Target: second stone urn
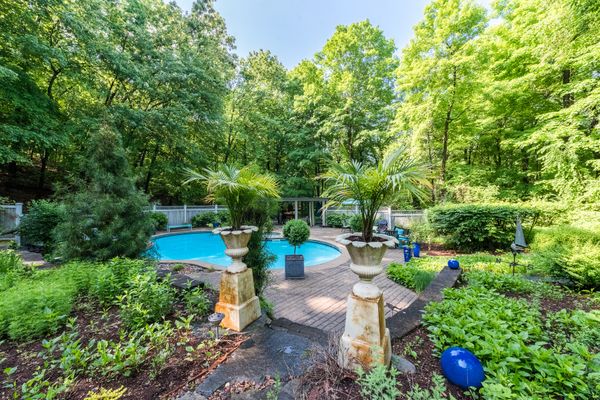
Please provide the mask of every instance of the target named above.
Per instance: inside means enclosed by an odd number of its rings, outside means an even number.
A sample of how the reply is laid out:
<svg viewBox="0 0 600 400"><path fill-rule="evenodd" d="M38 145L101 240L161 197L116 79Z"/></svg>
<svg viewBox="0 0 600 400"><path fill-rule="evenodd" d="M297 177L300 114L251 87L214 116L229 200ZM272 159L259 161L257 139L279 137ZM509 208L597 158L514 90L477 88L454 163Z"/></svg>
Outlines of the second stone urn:
<svg viewBox="0 0 600 400"><path fill-rule="evenodd" d="M384 310L383 293L372 281L374 277L383 272L382 259L388 248L394 247L398 242L396 238L381 234L374 234L374 240L370 242L362 241L360 233L348 233L337 237L336 241L344 245L350 254L351 260L350 268L360 279L353 287L347 301L347 308L344 334L340 337L338 360L340 366L354 370L359 366L367 369L376 364L389 365L391 357L391 344L389 331L386 327Z"/></svg>
<svg viewBox="0 0 600 400"><path fill-rule="evenodd" d="M252 233L259 229L254 226L243 226L239 229L235 230L229 227L215 229L213 233L220 235L226 247L225 253L233 259L232 264L222 273L220 285L219 301L215 307L215 312L226 314L221 325L232 330L241 331L251 323L260 317L261 313L259 299L255 294L252 270L241 260L249 251L247 246Z"/></svg>

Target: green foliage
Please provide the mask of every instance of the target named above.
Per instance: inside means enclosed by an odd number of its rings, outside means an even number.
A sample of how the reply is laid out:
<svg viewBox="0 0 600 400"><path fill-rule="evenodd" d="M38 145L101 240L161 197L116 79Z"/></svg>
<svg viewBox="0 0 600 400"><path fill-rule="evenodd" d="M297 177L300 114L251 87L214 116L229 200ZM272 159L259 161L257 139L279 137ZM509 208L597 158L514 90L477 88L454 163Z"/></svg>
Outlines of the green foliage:
<svg viewBox="0 0 600 400"><path fill-rule="evenodd" d="M480 392L484 398L555 398L567 393L574 399L592 399L596 390L594 380L600 370L594 359L594 355L584 342L572 342L567 345L554 345L545 327L538 309L525 301L506 298L493 290L482 287L470 287L462 289L448 289L444 291L444 301L427 305L424 320L430 333L430 338L439 352L451 346L459 346L467 348L480 358L486 371L486 379Z"/></svg>
<svg viewBox="0 0 600 400"><path fill-rule="evenodd" d="M112 305L130 284L133 278L144 273L153 266L148 266L147 261L116 258L104 264L97 264L95 279L92 280L89 289L89 293L90 297L106 306Z"/></svg>
<svg viewBox="0 0 600 400"><path fill-rule="evenodd" d="M547 275L572 279L577 284L584 287L600 288L600 234L596 231L592 231L571 226L563 225L547 228L537 229L531 246L533 251L533 263L537 271Z"/></svg>
<svg viewBox="0 0 600 400"><path fill-rule="evenodd" d="M351 216L348 222L348 223L350 227L353 232L362 232L363 230L363 225L362 218L360 215L356 214Z"/></svg>
<svg viewBox="0 0 600 400"><path fill-rule="evenodd" d="M56 231L59 244L58 252L66 259L84 259L107 260L117 256L137 257L146 249L150 236L153 232L153 222L144 208L148 206L146 197L135 188L127 160L118 135L105 126L92 134L87 146L85 158L80 163L78 176L73 178L75 188L64 195L64 204L69 210L64 221L58 226Z"/></svg>
<svg viewBox="0 0 600 400"><path fill-rule="evenodd" d="M431 282L435 277L438 271L442 269L441 267L430 269L421 268L411 261L406 264L399 264L393 263L388 266L387 271L388 277L394 281L404 286L417 292L422 292Z"/></svg>
<svg viewBox="0 0 600 400"><path fill-rule="evenodd" d="M327 226L335 228L341 228L345 226L347 221L349 220L349 216L345 214L341 213L332 213L328 212L326 215L326 222Z"/></svg>
<svg viewBox="0 0 600 400"><path fill-rule="evenodd" d="M376 364L367 373L361 368L357 369L358 379L357 381L360 386L361 395L366 399L379 400L394 400L399 397L401 393L397 387L397 377L400 373L393 367L388 370L387 366L381 364Z"/></svg>
<svg viewBox="0 0 600 400"><path fill-rule="evenodd" d="M114 389L108 389L102 388L98 391L92 391L88 392L84 400L118 400L122 398L126 393L127 389L122 386L120 388Z"/></svg>
<svg viewBox="0 0 600 400"><path fill-rule="evenodd" d="M384 204L388 204L399 194L407 194L422 198L425 192L423 188L429 186L426 177L426 171L423 165L412 158L406 147L389 148L385 156L375 165L370 166L353 160L348 162L332 164L327 173L323 177L328 186L323 195L329 200L325 206L340 205L347 201L351 200L357 203L363 223L362 236L365 241L372 241L372 230L378 211Z"/></svg>
<svg viewBox="0 0 600 400"><path fill-rule="evenodd" d="M168 218L167 215L161 212L150 212L149 215L153 223L154 229L156 231L163 231L167 229L168 222Z"/></svg>
<svg viewBox="0 0 600 400"><path fill-rule="evenodd" d="M38 200L31 203L26 214L22 218L19 227L19 231L25 244L36 245L41 245L46 253L51 252L55 245L54 230L65 218L65 211L64 206L58 203L45 200Z"/></svg>
<svg viewBox="0 0 600 400"><path fill-rule="evenodd" d="M209 300L206 294L202 288L196 287L197 288L185 290L183 294L183 301L185 309L188 313L193 315L197 317L197 318L201 318L208 314L211 305Z"/></svg>
<svg viewBox="0 0 600 400"><path fill-rule="evenodd" d="M261 198L255 200L246 212L244 219L253 225L258 227L258 231L252 233L248 246L249 250L248 254L244 258L244 262L252 269L255 291L259 298L270 282L270 273L269 266L275 261L276 256L269 251L266 246L266 240L269 234L272 230L271 218L278 209L277 201L271 198Z"/></svg>
<svg viewBox="0 0 600 400"><path fill-rule="evenodd" d="M0 250L0 275L9 273L23 268L22 260L19 254L12 250Z"/></svg>
<svg viewBox="0 0 600 400"><path fill-rule="evenodd" d="M15 340L22 340L40 336L48 333L55 332L65 323L65 319L71 310L76 298L80 294L85 293L96 273L95 266L91 264L75 263L52 270L38 272L30 278L16 281L12 287L0 293L0 336L7 336Z"/></svg>
<svg viewBox="0 0 600 400"><path fill-rule="evenodd" d="M430 389L422 388L417 384L409 390L406 394L407 400L455 400L455 398L452 394L447 395L447 390L444 377L436 373L434 373L431 380L432 386Z"/></svg>
<svg viewBox="0 0 600 400"><path fill-rule="evenodd" d="M253 202L261 198L275 198L279 197L279 191L276 179L270 174L260 174L252 167L246 167L239 169L230 165L223 164L215 170L206 169L201 173L192 170L188 170L189 179L186 182L200 181L205 183L208 194L209 192L208 200L227 205L230 220L233 228L238 229L242 226L244 215L249 211L252 206Z"/></svg>
<svg viewBox="0 0 600 400"><path fill-rule="evenodd" d="M202 212L193 216L191 220L193 227L213 227L212 223L217 223L223 226L227 226L229 222L229 215L227 211L223 211L215 212L209 211L207 212Z"/></svg>
<svg viewBox="0 0 600 400"><path fill-rule="evenodd" d="M120 311L123 322L130 328L139 328L149 323L157 322L171 312L175 298L175 290L171 285L169 279L159 281L155 273L148 272L144 274L132 276L127 288L119 298ZM187 305L199 306L199 303L194 305L186 301Z"/></svg>
<svg viewBox="0 0 600 400"><path fill-rule="evenodd" d="M512 275L505 273L499 273L484 271L470 271L465 274L465 278L471 287L479 287L496 290L501 293L522 294L534 294L550 298L559 299L563 297L563 292L555 286L541 282L530 281L518 274Z"/></svg>
<svg viewBox="0 0 600 400"><path fill-rule="evenodd" d="M290 244L294 246L294 255L296 252L296 247L301 245L309 239L310 233L310 229L308 225L305 221L301 220L290 220L284 225L283 230L283 234Z"/></svg>
<svg viewBox="0 0 600 400"><path fill-rule="evenodd" d="M514 237L516 226L516 218L520 217L525 227L538 213L537 211L526 207L500 204L496 205L471 204L469 205L459 205L439 206L427 210L427 215L435 234L443 236L449 246L468 251L485 250L508 249Z"/></svg>

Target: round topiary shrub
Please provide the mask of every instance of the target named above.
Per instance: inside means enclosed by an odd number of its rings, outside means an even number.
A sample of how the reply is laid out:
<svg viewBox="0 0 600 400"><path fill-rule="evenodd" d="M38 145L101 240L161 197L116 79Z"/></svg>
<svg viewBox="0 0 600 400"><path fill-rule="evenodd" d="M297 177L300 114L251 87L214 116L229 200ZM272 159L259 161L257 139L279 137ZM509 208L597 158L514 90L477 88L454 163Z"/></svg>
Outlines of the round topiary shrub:
<svg viewBox="0 0 600 400"><path fill-rule="evenodd" d="M310 229L306 222L302 220L289 220L285 225L283 229L283 234L290 244L294 246L294 254L296 254L296 247L302 244L307 241L310 235Z"/></svg>
<svg viewBox="0 0 600 400"><path fill-rule="evenodd" d="M362 218L359 214L355 214L350 218L349 223L350 226L353 232L362 232L363 227L363 223Z"/></svg>

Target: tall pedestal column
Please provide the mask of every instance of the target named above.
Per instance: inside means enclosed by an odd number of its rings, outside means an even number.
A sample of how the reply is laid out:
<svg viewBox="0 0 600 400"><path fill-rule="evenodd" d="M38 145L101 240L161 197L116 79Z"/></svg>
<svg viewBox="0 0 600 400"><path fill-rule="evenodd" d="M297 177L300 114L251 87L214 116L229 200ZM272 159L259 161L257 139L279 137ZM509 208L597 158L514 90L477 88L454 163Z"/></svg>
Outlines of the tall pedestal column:
<svg viewBox="0 0 600 400"><path fill-rule="evenodd" d="M389 330L386 328L385 319L383 293L372 281L374 277L380 274L383 270L381 262L387 248L395 245L395 238L383 235L375 235L383 241L369 243L347 240L358 234L347 234L337 237L338 241L346 246L351 257L351 270L359 276L360 281L355 284L347 300L347 305L345 329L339 343L338 361L340 366L354 370L359 366L368 369L376 364L389 365L391 358L391 343Z"/></svg>
<svg viewBox="0 0 600 400"><path fill-rule="evenodd" d="M215 307L215 311L226 315L221 325L232 330L241 331L251 323L259 318L261 314L259 300L255 293L252 271L243 263L242 258L249 252L247 247L251 234L258 228L244 225L241 230L231 230L227 228L218 229L212 232L220 234L227 248L224 252L233 259L232 264L222 273L220 286L219 301Z"/></svg>

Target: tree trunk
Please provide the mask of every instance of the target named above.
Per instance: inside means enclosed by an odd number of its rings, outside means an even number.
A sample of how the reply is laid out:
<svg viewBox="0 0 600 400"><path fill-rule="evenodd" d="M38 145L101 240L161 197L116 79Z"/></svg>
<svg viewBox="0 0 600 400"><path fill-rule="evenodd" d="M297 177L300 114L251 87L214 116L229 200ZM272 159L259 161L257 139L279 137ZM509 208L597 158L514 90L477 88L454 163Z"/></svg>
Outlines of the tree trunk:
<svg viewBox="0 0 600 400"><path fill-rule="evenodd" d="M152 172L159 150L159 144L157 143L154 150L148 169L144 185L144 193L148 193L149 189L149 185L152 177Z"/></svg>
<svg viewBox="0 0 600 400"><path fill-rule="evenodd" d="M43 189L45 182L45 178L47 166L47 164L49 157L49 152L48 150L44 150L43 155L41 160L40 173L38 183L38 187L39 189Z"/></svg>
<svg viewBox="0 0 600 400"><path fill-rule="evenodd" d="M446 188L445 188L447 173L448 147L449 135L449 128L452 121L452 114L455 101L456 88L457 80L457 67L453 67L452 84L452 93L449 105L447 110L446 115L444 122L443 143L442 150L441 173L442 188L441 189L441 198L444 199L446 195Z"/></svg>

